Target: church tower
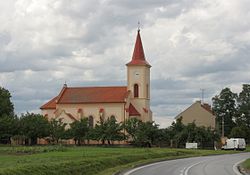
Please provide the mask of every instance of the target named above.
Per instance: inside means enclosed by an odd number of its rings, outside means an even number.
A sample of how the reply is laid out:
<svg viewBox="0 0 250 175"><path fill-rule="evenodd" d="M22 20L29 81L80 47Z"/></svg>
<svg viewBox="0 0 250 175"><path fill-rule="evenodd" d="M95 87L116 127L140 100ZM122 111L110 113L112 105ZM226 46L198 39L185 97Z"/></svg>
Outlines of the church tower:
<svg viewBox="0 0 250 175"><path fill-rule="evenodd" d="M131 98L131 102L135 107L137 111L141 114L141 118L139 118L143 121L152 121L152 113L150 109L150 70L151 66L146 60L140 35L140 31L138 28L137 34L132 60L128 63L126 64L127 68L127 89L130 90L132 96Z"/></svg>

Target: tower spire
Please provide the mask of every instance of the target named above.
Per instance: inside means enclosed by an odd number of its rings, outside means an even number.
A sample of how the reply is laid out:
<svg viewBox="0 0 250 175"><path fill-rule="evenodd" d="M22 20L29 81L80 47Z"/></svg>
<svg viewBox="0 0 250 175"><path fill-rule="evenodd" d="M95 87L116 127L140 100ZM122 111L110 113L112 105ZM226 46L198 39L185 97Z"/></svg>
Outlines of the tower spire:
<svg viewBox="0 0 250 175"><path fill-rule="evenodd" d="M149 63L147 62L145 58L144 51L142 43L140 33L140 29L138 25L138 27L136 41L135 43L134 50L133 54L132 59L127 65L127 66L130 65L145 65L151 67ZM139 26L139 21L138 24Z"/></svg>

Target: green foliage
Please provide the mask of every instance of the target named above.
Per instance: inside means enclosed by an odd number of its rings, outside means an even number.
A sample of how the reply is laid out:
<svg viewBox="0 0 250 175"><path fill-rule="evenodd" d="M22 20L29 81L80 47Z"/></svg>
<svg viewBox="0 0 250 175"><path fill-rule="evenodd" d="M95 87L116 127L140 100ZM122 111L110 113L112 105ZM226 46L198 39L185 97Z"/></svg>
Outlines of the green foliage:
<svg viewBox="0 0 250 175"><path fill-rule="evenodd" d="M156 143L157 139L156 140L158 133L158 125L153 122L143 122L135 118L130 118L132 119L128 119L125 123L125 128L128 134L128 136L131 140L132 138L132 144L134 144L138 146L146 146L151 147L153 143L154 144Z"/></svg>
<svg viewBox="0 0 250 175"><path fill-rule="evenodd" d="M229 136L230 133L232 128L235 126L234 120L236 117L237 113L236 106L237 94L232 92L229 88L224 88L220 93L220 94L212 98L213 104L213 110L215 114L216 118L217 126L219 131L222 132L222 123L224 119L224 134L225 136Z"/></svg>
<svg viewBox="0 0 250 175"><path fill-rule="evenodd" d="M4 116L0 117L0 139L2 143L10 143L10 139L13 135L17 134L18 130L17 128L18 120L16 116L12 117L11 115L11 117L6 115L2 115Z"/></svg>
<svg viewBox="0 0 250 175"><path fill-rule="evenodd" d="M36 144L37 140L37 138L43 138L49 135L49 124L47 119L43 116L39 114L30 113L26 113L21 116L19 123L19 135L25 136L26 138L30 140L30 143L27 139L26 142L26 144Z"/></svg>
<svg viewBox="0 0 250 175"><path fill-rule="evenodd" d="M240 126L235 126L237 127L232 128L230 135L231 138L247 138L248 133L246 131L249 129L247 128L242 127L244 126L238 127Z"/></svg>
<svg viewBox="0 0 250 175"><path fill-rule="evenodd" d="M65 128L67 124L62 122L62 121L61 117L60 119L53 119L49 121L49 127L48 125L49 133L49 137L48 141L51 143L59 143L59 139L61 139L65 137L66 136L65 129Z"/></svg>
<svg viewBox="0 0 250 175"><path fill-rule="evenodd" d="M103 145L107 141L109 145L113 143L113 141L120 141L124 139L124 135L122 132L123 128L121 123L118 123L114 117L110 117L106 120L104 120L101 116L100 118L100 122L99 120L95 127L95 128L91 130L91 138L94 140L101 141Z"/></svg>
<svg viewBox="0 0 250 175"><path fill-rule="evenodd" d="M69 131L71 138L72 138L78 142L78 145L81 145L81 142L85 140L85 138L86 140L89 132L89 129L88 118L81 118L79 121L77 120L70 124L70 128Z"/></svg>
<svg viewBox="0 0 250 175"><path fill-rule="evenodd" d="M2 87L0 87L0 119L3 116L14 116L14 106L10 99L11 97L11 96L10 92L6 89L5 89Z"/></svg>

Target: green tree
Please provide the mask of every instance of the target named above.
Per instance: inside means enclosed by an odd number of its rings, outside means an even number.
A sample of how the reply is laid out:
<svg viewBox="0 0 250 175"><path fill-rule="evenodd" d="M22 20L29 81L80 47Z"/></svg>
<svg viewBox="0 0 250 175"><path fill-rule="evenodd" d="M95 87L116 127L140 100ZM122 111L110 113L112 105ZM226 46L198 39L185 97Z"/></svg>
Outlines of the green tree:
<svg viewBox="0 0 250 175"><path fill-rule="evenodd" d="M65 128L67 124L62 122L62 121L61 117L60 119L53 119L49 121L49 135L51 140L49 141L52 143L56 143L58 144L60 139L65 138L63 137L67 137L66 136Z"/></svg>
<svg viewBox="0 0 250 175"><path fill-rule="evenodd" d="M106 120L104 120L101 116L100 118L100 122L99 120L95 127L92 131L92 139L94 140L101 141L103 145L104 143L105 145L106 140L109 145L113 143L113 141L120 141L124 139L124 135L122 132L122 128L123 130L122 124L117 122L115 118L116 117L110 117Z"/></svg>
<svg viewBox="0 0 250 175"><path fill-rule="evenodd" d="M133 142L135 142L136 138L136 132L137 132L139 128L142 123L142 121L136 118L129 118L131 119L127 119L124 124L124 127L127 133L127 137L129 141L130 140Z"/></svg>
<svg viewBox="0 0 250 175"><path fill-rule="evenodd" d="M243 84L243 86L242 91L241 91L237 100L238 104L238 114L237 119L236 121L238 125L244 125L250 128L250 85L248 84Z"/></svg>
<svg viewBox="0 0 250 175"><path fill-rule="evenodd" d="M88 134L90 127L89 129L88 118L82 118L79 120L77 120L70 124L70 128L69 130L70 134L74 139L78 145L81 145L81 142L85 140L86 139L87 139Z"/></svg>
<svg viewBox="0 0 250 175"><path fill-rule="evenodd" d="M239 127L241 126L237 126L235 127L231 130L230 137L233 138L247 138L248 134L248 128L246 128L243 126Z"/></svg>
<svg viewBox="0 0 250 175"><path fill-rule="evenodd" d="M230 133L232 128L236 125L235 124L234 120L236 117L237 112L236 105L237 94L232 92L229 88L224 88L220 93L220 94L212 98L213 104L213 110L215 114L216 117L217 127L222 135L222 125L224 119L224 134L225 136L229 136Z"/></svg>
<svg viewBox="0 0 250 175"><path fill-rule="evenodd" d="M153 143L154 144L157 144L159 141L159 136L162 136L159 130L158 129L158 125L153 122L143 122L135 118L130 118L132 119L128 119L125 123L125 129L128 134L129 141L133 144L137 145L138 146L146 146L151 147Z"/></svg>
<svg viewBox="0 0 250 175"><path fill-rule="evenodd" d="M11 97L11 96L10 92L6 89L5 89L2 87L0 87L0 117L5 116L14 116L14 106L10 99Z"/></svg>
<svg viewBox="0 0 250 175"><path fill-rule="evenodd" d="M27 138L25 142L27 143L25 144L30 144L32 145L37 143L37 139L39 138L43 138L49 135L49 123L47 119L43 116L39 114L29 113L25 113L27 114L22 114L22 115L19 122L19 135L22 135L26 137Z"/></svg>
<svg viewBox="0 0 250 175"><path fill-rule="evenodd" d="M18 131L18 118L16 116L12 116L2 115L4 116L0 117L0 143L6 144L10 144L11 140L10 140L12 136L16 135Z"/></svg>

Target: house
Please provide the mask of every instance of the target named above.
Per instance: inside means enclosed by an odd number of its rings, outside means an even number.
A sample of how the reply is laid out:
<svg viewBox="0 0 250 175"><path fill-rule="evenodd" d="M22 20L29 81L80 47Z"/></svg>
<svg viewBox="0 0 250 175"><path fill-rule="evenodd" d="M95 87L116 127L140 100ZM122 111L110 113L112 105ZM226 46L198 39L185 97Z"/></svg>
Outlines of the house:
<svg viewBox="0 0 250 175"><path fill-rule="evenodd" d="M196 102L192 104L192 105L182 112L175 117L175 119L178 119L182 117L182 123L186 125L189 123L196 122L194 123L198 126L210 127L213 129L215 129L215 115L214 115L210 105L206 103L201 103L201 101L196 101Z"/></svg>
<svg viewBox="0 0 250 175"><path fill-rule="evenodd" d="M88 117L89 123L92 127L102 118L106 119L109 117L115 117L118 122L123 122L131 117L135 117L145 122L148 121L152 121L152 113L150 109L150 71L151 65L146 60L141 39L140 30L138 30L132 58L126 65L127 69L127 85L123 86L88 87L69 87L65 84L59 93L46 103L40 107L42 114L50 120L53 119L62 119L63 122L68 124L67 127L69 127L69 124L84 117Z"/></svg>

